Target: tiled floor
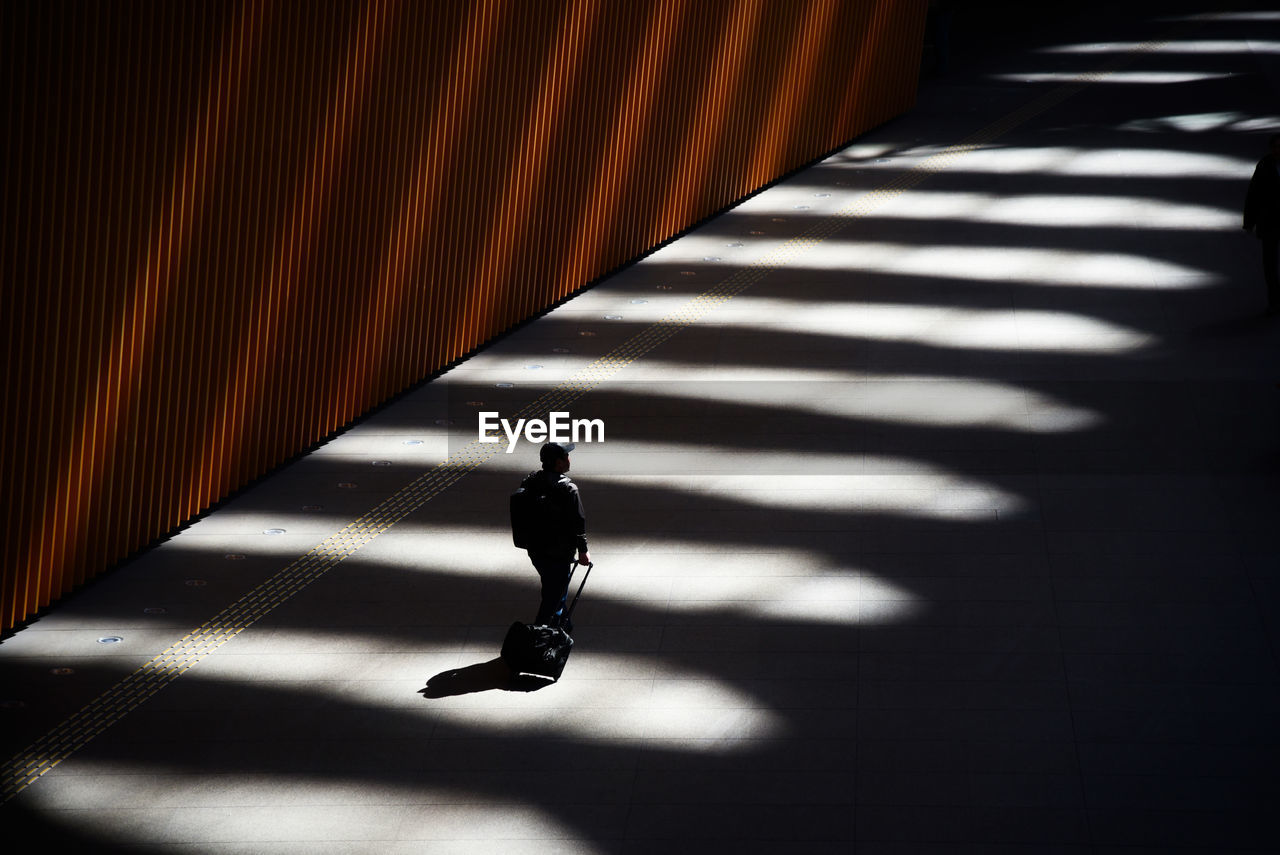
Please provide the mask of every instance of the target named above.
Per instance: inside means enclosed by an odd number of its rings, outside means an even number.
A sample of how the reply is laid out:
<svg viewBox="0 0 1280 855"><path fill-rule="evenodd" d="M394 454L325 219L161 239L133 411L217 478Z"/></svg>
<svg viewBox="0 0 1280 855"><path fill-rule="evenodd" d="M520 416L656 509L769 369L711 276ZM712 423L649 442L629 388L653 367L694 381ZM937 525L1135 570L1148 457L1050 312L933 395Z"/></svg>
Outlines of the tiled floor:
<svg viewBox="0 0 1280 855"><path fill-rule="evenodd" d="M1098 16L1003 42L960 13L954 75L925 83L918 109L698 229L391 406L0 643L6 757L54 731L74 739L69 750L41 742L40 758L67 757L0 808L0 822L97 852L286 853L1128 853L1277 851L1280 594L1280 322L1265 319L1256 244L1239 230L1238 208L1267 131L1280 130L1280 12L1188 20ZM507 624L533 616L537 579L506 533L505 500L534 454L473 443L478 411L509 415L559 387L561 409L606 423L606 442L582 445L572 461L589 513L595 571L576 619L578 644L562 682L537 689L513 682L495 657ZM119 690L123 679L157 656L181 675ZM126 704L93 703L82 726L56 728L104 692ZM206 625L227 635L179 643Z"/></svg>

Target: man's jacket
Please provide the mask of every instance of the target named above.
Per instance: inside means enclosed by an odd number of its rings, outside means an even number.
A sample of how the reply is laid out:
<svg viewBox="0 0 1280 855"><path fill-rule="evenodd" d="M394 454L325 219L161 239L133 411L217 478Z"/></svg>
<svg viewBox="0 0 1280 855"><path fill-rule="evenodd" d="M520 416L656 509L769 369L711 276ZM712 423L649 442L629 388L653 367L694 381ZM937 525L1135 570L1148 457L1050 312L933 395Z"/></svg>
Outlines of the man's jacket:
<svg viewBox="0 0 1280 855"><path fill-rule="evenodd" d="M546 512L539 521L539 532L534 546L530 547L531 551L587 551L588 547L585 532L585 513L576 484L566 475L543 469L531 473L521 482L521 487L533 494L546 496L545 506Z"/></svg>

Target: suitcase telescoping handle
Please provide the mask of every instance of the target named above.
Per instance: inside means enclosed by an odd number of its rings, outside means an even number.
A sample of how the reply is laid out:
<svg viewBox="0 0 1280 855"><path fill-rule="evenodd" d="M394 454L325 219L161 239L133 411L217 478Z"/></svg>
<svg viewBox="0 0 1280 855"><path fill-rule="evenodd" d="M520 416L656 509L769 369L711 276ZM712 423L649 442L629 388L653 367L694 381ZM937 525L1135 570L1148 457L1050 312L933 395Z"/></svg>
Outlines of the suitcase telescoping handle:
<svg viewBox="0 0 1280 855"><path fill-rule="evenodd" d="M564 619L569 619L573 612L584 588L592 568L595 566L593 562L586 565L587 569L583 577L572 602L569 607L564 613ZM570 579L572 579L573 572L571 570ZM574 570L576 571L578 565L575 565Z"/></svg>

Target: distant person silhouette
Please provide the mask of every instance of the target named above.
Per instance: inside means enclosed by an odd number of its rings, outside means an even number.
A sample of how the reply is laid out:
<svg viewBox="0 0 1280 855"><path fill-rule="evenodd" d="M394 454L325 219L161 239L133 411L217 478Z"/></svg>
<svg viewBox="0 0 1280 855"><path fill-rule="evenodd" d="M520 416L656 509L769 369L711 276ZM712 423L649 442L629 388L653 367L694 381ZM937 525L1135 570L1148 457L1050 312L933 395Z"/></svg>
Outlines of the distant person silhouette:
<svg viewBox="0 0 1280 855"><path fill-rule="evenodd" d="M1267 315L1280 314L1280 228L1280 134L1274 134L1268 139L1269 151L1257 164L1248 188L1243 217L1243 229L1253 234L1261 241L1264 275L1267 288L1268 302Z"/></svg>

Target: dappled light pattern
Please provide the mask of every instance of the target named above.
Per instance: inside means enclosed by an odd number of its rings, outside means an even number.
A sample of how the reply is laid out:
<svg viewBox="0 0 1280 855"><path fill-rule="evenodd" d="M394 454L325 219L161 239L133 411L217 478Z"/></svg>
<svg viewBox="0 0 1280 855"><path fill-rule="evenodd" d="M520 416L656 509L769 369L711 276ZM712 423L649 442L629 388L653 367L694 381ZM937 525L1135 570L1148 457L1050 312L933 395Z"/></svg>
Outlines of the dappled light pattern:
<svg viewBox="0 0 1280 855"><path fill-rule="evenodd" d="M1008 852L1259 853L1273 847L1275 717L1280 708L1275 652L1276 329L1253 317L1262 304L1236 210L1274 101L1240 62L1266 13L1167 19L1156 42L1071 40L1031 75L983 73L922 92L922 107L697 228L389 405L66 604L64 633L142 635L157 650L194 625L228 634L189 654L188 670L84 739L36 745L60 764L9 799L43 830L96 849L153 848L501 853ZM511 541L504 499L536 458L536 443L481 444L477 412L525 413L551 406L605 421L607 437L573 453L598 568L575 616L577 646L561 683L516 678L494 657L507 624L532 617L536 580ZM767 4L745 6L705 41L726 75L691 101L717 139L736 112L720 100L754 75L738 40L768 29ZM532 221L538 194L524 188L504 198L484 225L491 269L511 271L548 236ZM551 79L589 64L598 8L570 1L547 27L559 40L524 86L551 94ZM417 235L408 204L395 214L406 254L381 243L376 307L352 307L390 341ZM787 85L819 77L835 10L817 6L791 24L808 35L772 49ZM664 223L696 211L659 175L606 171L586 157L590 199L624 207L631 194L607 181L654 182ZM680 52L694 4L667 4L635 17L648 64ZM635 122L611 114L599 130L628 151L645 145L629 128L662 121L651 83L633 67L624 77ZM6 641L0 660L30 686L55 686L39 644L59 629L55 620ZM87 687L128 683L143 653L55 653ZM11 711L5 745L18 751L78 707L67 689L31 716ZM546 172L553 144L540 139L498 163L495 184ZM674 132L685 179L709 177L719 160ZM510 42L497 17L469 21L460 51ZM559 108L523 115L520 134L555 134ZM501 318L489 290L466 300L468 324ZM780 143L731 148L739 162L760 164ZM136 613L139 590L171 609L159 618ZM412 168L414 192L433 198L432 171ZM369 361L346 369L344 384L379 373ZM293 571L320 555L329 563L297 583Z"/></svg>

